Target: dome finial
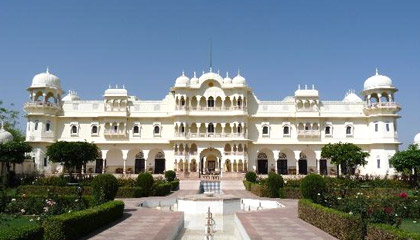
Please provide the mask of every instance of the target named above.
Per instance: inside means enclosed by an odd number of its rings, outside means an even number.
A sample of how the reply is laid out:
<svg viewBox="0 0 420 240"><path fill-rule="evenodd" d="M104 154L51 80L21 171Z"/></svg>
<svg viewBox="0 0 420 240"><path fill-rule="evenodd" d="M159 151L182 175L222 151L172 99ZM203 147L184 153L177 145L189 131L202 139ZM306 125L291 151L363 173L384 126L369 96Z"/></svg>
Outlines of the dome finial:
<svg viewBox="0 0 420 240"><path fill-rule="evenodd" d="M47 66L46 71L46 73L50 74L49 73L49 66Z"/></svg>
<svg viewBox="0 0 420 240"><path fill-rule="evenodd" d="M376 75L378 75L378 68L376 66Z"/></svg>
<svg viewBox="0 0 420 240"><path fill-rule="evenodd" d="M237 75L240 76L240 69L238 69Z"/></svg>
<svg viewBox="0 0 420 240"><path fill-rule="evenodd" d="M194 78L196 78L196 71L194 71L194 75L193 73Z"/></svg>
<svg viewBox="0 0 420 240"><path fill-rule="evenodd" d="M182 74L182 76L185 76L185 71L183 69Z"/></svg>
<svg viewBox="0 0 420 240"><path fill-rule="evenodd" d="M229 76L229 72L226 72L226 78L230 77Z"/></svg>

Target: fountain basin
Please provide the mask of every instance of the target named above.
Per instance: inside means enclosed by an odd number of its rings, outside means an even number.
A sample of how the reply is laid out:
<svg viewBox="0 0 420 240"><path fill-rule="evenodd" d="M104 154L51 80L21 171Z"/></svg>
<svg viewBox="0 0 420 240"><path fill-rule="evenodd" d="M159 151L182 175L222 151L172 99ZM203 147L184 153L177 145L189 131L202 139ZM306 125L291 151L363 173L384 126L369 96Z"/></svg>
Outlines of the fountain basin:
<svg viewBox="0 0 420 240"><path fill-rule="evenodd" d="M182 197L178 199L178 211L182 211L186 214L195 214L199 215L207 213L208 207L210 207L212 213L216 215L230 215L237 211L241 211L241 199L230 195L220 194L212 194L211 196L207 195L199 194L189 195Z"/></svg>

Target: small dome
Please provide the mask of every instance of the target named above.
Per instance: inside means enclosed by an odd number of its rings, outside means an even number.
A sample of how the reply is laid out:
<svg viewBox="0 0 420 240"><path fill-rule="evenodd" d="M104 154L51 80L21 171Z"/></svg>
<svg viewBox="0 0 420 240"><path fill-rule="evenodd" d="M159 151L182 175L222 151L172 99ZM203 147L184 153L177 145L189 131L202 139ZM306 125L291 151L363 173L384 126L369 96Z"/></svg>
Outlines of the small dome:
<svg viewBox="0 0 420 240"><path fill-rule="evenodd" d="M51 87L59 89L61 89L61 84L60 79L56 76L50 73L48 67L45 73L40 73L34 76L33 80L32 81L31 87Z"/></svg>
<svg viewBox="0 0 420 240"><path fill-rule="evenodd" d="M418 133L414 138L414 143L418 145L420 145L420 133Z"/></svg>
<svg viewBox="0 0 420 240"><path fill-rule="evenodd" d="M295 102L295 98L292 96L287 96L281 101L288 102Z"/></svg>
<svg viewBox="0 0 420 240"><path fill-rule="evenodd" d="M69 91L69 92L63 99L62 97L62 101L79 101L80 99L80 98L77 94L77 93L73 91Z"/></svg>
<svg viewBox="0 0 420 240"><path fill-rule="evenodd" d="M392 84L392 80L388 77L384 75L380 75L378 72L378 69L376 69L376 73L375 75L368 78L364 83L364 88L365 90L380 87L393 87Z"/></svg>
<svg viewBox="0 0 420 240"><path fill-rule="evenodd" d="M235 78L234 76L232 83L233 81L233 84L237 84L244 85L246 84L246 79L240 75L239 71L238 74Z"/></svg>
<svg viewBox="0 0 420 240"><path fill-rule="evenodd" d="M175 84L175 86L181 86L188 85L189 81L189 79L186 75L185 77L185 73L183 72L182 71L182 75L177 78Z"/></svg>
<svg viewBox="0 0 420 240"><path fill-rule="evenodd" d="M204 71L201 77L200 75L199 82L201 83L207 80L214 80L218 82L220 83L218 84L222 84L223 83L223 79L221 75L220 77L220 74L212 72L212 69L210 69L210 72L205 73Z"/></svg>
<svg viewBox="0 0 420 240"><path fill-rule="evenodd" d="M2 144L13 140L13 135L9 132L5 130L3 126L3 122L1 123L0 134L0 143Z"/></svg>
<svg viewBox="0 0 420 240"><path fill-rule="evenodd" d="M199 82L199 80L196 75L196 72L194 72L194 74L193 78L190 79L190 83L193 84L198 84Z"/></svg>
<svg viewBox="0 0 420 240"><path fill-rule="evenodd" d="M232 83L232 79L230 78L228 73L226 73L226 76L223 81L223 84L231 84Z"/></svg>
<svg viewBox="0 0 420 240"><path fill-rule="evenodd" d="M341 101L346 102L363 102L363 101L360 97L356 95L354 90L349 90L346 94L343 100Z"/></svg>

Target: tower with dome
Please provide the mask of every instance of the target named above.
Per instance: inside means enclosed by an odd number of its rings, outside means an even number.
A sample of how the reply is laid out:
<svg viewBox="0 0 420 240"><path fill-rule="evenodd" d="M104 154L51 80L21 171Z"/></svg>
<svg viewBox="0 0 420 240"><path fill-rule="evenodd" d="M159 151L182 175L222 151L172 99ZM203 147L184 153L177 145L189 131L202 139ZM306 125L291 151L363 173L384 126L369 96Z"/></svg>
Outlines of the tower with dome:
<svg viewBox="0 0 420 240"><path fill-rule="evenodd" d="M145 171L160 174L167 170L176 170L181 177L198 178L200 174L213 173L229 178L242 177L245 171L255 171L262 175L272 171L287 175L305 175L310 173L335 174L336 168L321 156L321 147L329 143L352 142L371 154L367 165L358 169L361 174L383 175L395 173L388 160L398 149L397 121L401 107L395 101L396 88L389 77L376 73L365 81L360 95L354 90L343 90L343 100L325 101L314 85L300 85L291 96L284 96L277 101L261 101L253 92L242 73L222 75L210 69L200 75L195 72L190 75L182 71L163 100L143 100L123 85L110 86L104 90L102 100L85 100L80 98L74 90L68 90L64 97L60 79L48 71L35 75L28 89L29 98L24 107L27 118L27 128L26 139L33 147L32 157L39 172L47 174L59 173L63 167L49 162L45 153L48 145L57 141L87 141L96 143L100 150L99 158L85 167L84 172L93 174L108 173L130 175Z"/></svg>

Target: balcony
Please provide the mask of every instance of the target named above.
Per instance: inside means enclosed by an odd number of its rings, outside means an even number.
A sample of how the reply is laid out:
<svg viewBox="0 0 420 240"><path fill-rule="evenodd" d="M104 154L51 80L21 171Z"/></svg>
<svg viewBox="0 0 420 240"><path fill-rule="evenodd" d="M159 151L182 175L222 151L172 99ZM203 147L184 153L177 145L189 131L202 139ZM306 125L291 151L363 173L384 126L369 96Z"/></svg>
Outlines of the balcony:
<svg viewBox="0 0 420 240"><path fill-rule="evenodd" d="M245 133L186 133L188 134L182 133L176 133L175 136L177 138L184 138L188 139L195 138L247 138L249 134Z"/></svg>
<svg viewBox="0 0 420 240"><path fill-rule="evenodd" d="M116 130L118 131L112 130L105 130L104 135L105 137L110 138L123 138L127 137L127 132L124 130Z"/></svg>
<svg viewBox="0 0 420 240"><path fill-rule="evenodd" d="M297 131L298 137L315 138L319 138L320 136L320 130L299 130Z"/></svg>
<svg viewBox="0 0 420 240"><path fill-rule="evenodd" d="M366 108L399 108L399 109L401 108L400 105L399 105L395 102L376 102L378 103L373 103L367 104Z"/></svg>
<svg viewBox="0 0 420 240"><path fill-rule="evenodd" d="M53 115L57 114L61 107L59 104L47 102L39 101L35 101L37 102L29 102L25 103L24 108L28 115L41 114L49 114Z"/></svg>
<svg viewBox="0 0 420 240"><path fill-rule="evenodd" d="M210 112L219 111L247 111L247 107L242 106L226 107L206 107L198 106L194 107L182 106L176 106L175 109L177 111L212 111Z"/></svg>

